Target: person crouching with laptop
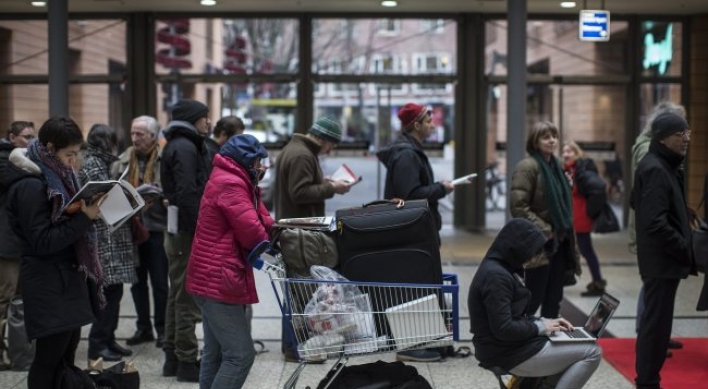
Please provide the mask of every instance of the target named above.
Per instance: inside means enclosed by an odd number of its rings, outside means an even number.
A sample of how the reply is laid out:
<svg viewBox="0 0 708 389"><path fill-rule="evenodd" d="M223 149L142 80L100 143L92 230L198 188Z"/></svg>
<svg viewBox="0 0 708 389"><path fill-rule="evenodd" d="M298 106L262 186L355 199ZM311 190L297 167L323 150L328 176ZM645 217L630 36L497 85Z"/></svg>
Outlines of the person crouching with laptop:
<svg viewBox="0 0 708 389"><path fill-rule="evenodd" d="M552 343L547 337L556 331L572 331L573 325L563 318L551 319L531 317L524 313L532 295L524 282L525 267L543 254L547 238L536 225L525 219L516 218L509 221L499 232L473 278L468 295L468 304L475 355L483 368L499 367L516 376L523 377L547 377L546 381L558 389L583 387L598 367L601 359L601 348L594 342L564 343Z"/></svg>

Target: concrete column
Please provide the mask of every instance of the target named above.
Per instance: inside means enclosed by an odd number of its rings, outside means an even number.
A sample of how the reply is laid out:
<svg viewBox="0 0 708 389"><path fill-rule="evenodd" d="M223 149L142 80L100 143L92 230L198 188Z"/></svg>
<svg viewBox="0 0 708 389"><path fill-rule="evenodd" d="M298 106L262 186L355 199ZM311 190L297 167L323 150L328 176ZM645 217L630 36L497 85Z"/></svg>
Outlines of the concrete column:
<svg viewBox="0 0 708 389"><path fill-rule="evenodd" d="M52 0L48 2L48 56L49 98L49 111L50 117L57 116L69 116L69 66L68 43L68 0Z"/></svg>
<svg viewBox="0 0 708 389"><path fill-rule="evenodd" d="M526 0L507 0L508 24L508 38L507 51L508 55L507 68L508 76L507 121L508 125L507 130L507 194L511 188L511 174L516 165L525 155L524 147L525 135L527 82L526 77L526 30L527 4ZM507 195L507 211L506 220L510 218L509 198Z"/></svg>

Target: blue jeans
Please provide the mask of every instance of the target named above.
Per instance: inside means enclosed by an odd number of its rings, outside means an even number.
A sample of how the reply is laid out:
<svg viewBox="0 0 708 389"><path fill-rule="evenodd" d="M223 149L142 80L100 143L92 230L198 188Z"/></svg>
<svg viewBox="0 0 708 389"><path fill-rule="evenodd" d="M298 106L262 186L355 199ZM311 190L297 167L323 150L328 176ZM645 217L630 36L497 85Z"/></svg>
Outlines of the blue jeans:
<svg viewBox="0 0 708 389"><path fill-rule="evenodd" d="M246 305L230 304L198 296L193 297L202 310L202 319L204 334L204 345L200 369L200 389L238 389L242 387L254 362L255 352L246 314Z"/></svg>

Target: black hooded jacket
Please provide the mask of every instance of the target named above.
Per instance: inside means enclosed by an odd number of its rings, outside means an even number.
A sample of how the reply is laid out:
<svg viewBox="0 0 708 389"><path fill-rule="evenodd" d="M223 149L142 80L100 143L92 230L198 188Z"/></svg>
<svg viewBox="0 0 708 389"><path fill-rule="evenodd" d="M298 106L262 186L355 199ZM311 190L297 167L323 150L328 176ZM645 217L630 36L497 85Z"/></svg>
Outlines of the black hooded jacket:
<svg viewBox="0 0 708 389"><path fill-rule="evenodd" d="M29 174L17 167L9 161L9 156L14 148L13 144L3 138L0 142L0 234L3 238L3 242L0 246L0 258L10 258L19 259L22 253L22 242L16 235L11 228L6 208L8 192L12 184Z"/></svg>
<svg viewBox="0 0 708 389"><path fill-rule="evenodd" d="M195 233L199 205L211 168L211 156L205 144L205 137L199 134L192 124L180 121L173 121L164 129L164 135L168 141L162 152L160 167L161 183L164 195L171 205L178 206L178 232Z"/></svg>
<svg viewBox="0 0 708 389"><path fill-rule="evenodd" d="M525 315L526 307L530 299L531 293L525 286L523 280L524 271L523 264L541 251L547 239L541 230L533 223L525 219L516 218L508 222L502 229L492 244L475 275L471 284L468 297L468 304L475 355L482 367L498 366L509 370L533 356L549 341L547 337L539 335L539 328L534 322L534 318Z"/></svg>
<svg viewBox="0 0 708 389"><path fill-rule="evenodd" d="M410 135L403 133L389 146L380 150L375 154L387 169L384 193L385 199L400 198L405 200L426 199L435 221L437 229L440 230L442 225L440 212L438 210L438 200L442 198L447 194L442 184L435 182L432 168L429 161L420 144Z"/></svg>

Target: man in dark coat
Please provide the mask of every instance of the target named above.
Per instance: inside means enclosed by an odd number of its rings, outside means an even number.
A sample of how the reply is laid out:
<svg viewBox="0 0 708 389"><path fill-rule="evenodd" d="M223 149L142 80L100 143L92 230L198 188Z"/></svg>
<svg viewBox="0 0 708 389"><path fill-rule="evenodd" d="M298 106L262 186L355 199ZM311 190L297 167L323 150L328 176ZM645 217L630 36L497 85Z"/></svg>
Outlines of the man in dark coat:
<svg viewBox="0 0 708 389"><path fill-rule="evenodd" d="M682 117L674 113L666 112L657 116L651 124L651 141L648 153L639 163L636 170L632 195L632 205L635 211L638 261L640 274L643 282L645 308L640 320L636 351L636 384L639 389L660 389L660 371L664 363L671 334L675 297L680 280L695 272L695 263L691 250L691 237L684 188L684 174L682 166L690 138L689 126Z"/></svg>
<svg viewBox="0 0 708 389"><path fill-rule="evenodd" d="M453 191L453 184L447 180L435 183L432 167L422 147L422 143L430 136L433 126L429 111L424 106L412 103L408 103L399 110L398 116L401 122L401 135L390 145L380 150L375 154L387 169L384 193L385 199L398 198L405 200L423 199L427 200L437 230L441 230L442 224L441 216L438 208L438 200L444 197ZM440 360L442 355L434 349L401 351L397 355L397 359L401 361L409 361L428 362ZM437 239L440 244L439 233Z"/></svg>
<svg viewBox="0 0 708 389"><path fill-rule="evenodd" d="M209 131L209 111L206 105L193 100L181 100L172 107L172 120L163 131L167 142L163 150L160 167L160 174L163 193L170 206L177 206L178 224L177 232L169 231L165 236L165 249L168 259L170 287L168 296L163 347L166 359L163 369L163 376L177 376L179 382L199 382L199 369L197 361L198 347L195 328L201 313L192 296L187 293L184 286L184 278L197 221L199 205L211 167L211 156L205 144L205 136Z"/></svg>
<svg viewBox="0 0 708 389"><path fill-rule="evenodd" d="M433 128L432 121L429 112L424 106L412 103L408 103L399 110L398 115L401 122L401 134L391 145L382 149L376 153L379 160L386 166L387 170L384 192L385 199L400 198L405 200L420 199L426 199L434 218L438 231L442 225L441 217L437 202L455 189L449 180L435 182L432 167L422 147L422 143L428 138Z"/></svg>
<svg viewBox="0 0 708 389"><path fill-rule="evenodd" d="M332 181L326 179L321 168L318 156L327 154L342 140L342 131L338 122L331 118L325 117L319 117L308 130L306 134L294 134L292 138L279 154L276 164L275 185L275 204L276 220L287 218L316 217L325 216L325 200L331 198L336 194L344 194L349 192L351 185L344 180ZM295 346L290 340L289 322L284 319L281 334L281 350L287 362L298 362Z"/></svg>

